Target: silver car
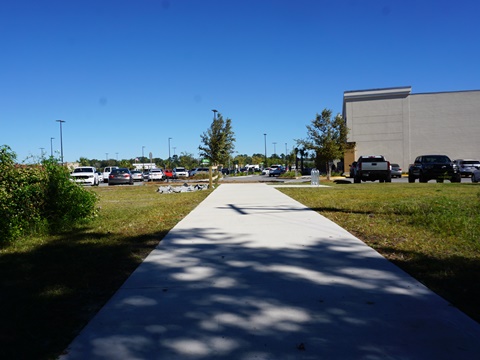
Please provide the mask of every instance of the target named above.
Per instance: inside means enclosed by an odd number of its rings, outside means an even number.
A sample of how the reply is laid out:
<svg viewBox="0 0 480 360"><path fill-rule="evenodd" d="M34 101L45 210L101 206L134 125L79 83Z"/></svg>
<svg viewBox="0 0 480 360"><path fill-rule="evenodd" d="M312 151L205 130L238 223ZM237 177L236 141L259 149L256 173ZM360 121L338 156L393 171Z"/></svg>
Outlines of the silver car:
<svg viewBox="0 0 480 360"><path fill-rule="evenodd" d="M137 170L133 170L132 172L131 170L131 174L134 181L144 181L144 176L142 172Z"/></svg>
<svg viewBox="0 0 480 360"><path fill-rule="evenodd" d="M174 178L184 177L188 177L189 174L187 170L183 167L177 167L173 169L173 174Z"/></svg>
<svg viewBox="0 0 480 360"><path fill-rule="evenodd" d="M112 170L109 175L108 180L108 184L109 186L113 185L126 184L133 185L134 181L131 173L129 169L127 168L119 168L115 169L112 169Z"/></svg>
<svg viewBox="0 0 480 360"><path fill-rule="evenodd" d="M402 170L399 165L400 164L392 163L391 166L391 178L397 178L395 177L401 178L402 176Z"/></svg>
<svg viewBox="0 0 480 360"><path fill-rule="evenodd" d="M453 162L457 165L457 166L462 177L471 177L476 170L480 168L480 160L468 159L458 159Z"/></svg>
<svg viewBox="0 0 480 360"><path fill-rule="evenodd" d="M165 180L166 177L164 173L161 169L156 168L150 170L148 176L148 181L161 181Z"/></svg>

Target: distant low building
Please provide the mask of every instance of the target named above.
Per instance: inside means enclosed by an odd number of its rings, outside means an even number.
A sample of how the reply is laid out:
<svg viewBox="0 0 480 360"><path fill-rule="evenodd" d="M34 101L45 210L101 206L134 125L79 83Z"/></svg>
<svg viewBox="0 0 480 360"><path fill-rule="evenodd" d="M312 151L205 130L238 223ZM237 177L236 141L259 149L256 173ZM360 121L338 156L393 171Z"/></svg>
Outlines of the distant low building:
<svg viewBox="0 0 480 360"><path fill-rule="evenodd" d="M154 163L134 163L133 165L135 169L136 170L140 171L154 169L152 168L156 168L156 164Z"/></svg>
<svg viewBox="0 0 480 360"><path fill-rule="evenodd" d="M419 154L446 154L453 160L459 158L480 159L480 90L411 94L411 87L392 88L352 91L344 91L343 116L349 129L348 140L350 146L345 155L344 160L346 167L362 155L383 155L392 163L399 163L404 172Z"/></svg>

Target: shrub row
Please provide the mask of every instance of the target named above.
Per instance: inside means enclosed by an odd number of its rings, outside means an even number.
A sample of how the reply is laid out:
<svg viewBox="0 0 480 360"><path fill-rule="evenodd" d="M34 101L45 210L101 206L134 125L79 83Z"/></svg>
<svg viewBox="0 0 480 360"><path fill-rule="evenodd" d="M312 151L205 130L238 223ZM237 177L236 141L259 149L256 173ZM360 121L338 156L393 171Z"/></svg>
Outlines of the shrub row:
<svg viewBox="0 0 480 360"><path fill-rule="evenodd" d="M68 169L58 164L56 159L42 159L41 163L34 165L20 165L16 163L16 155L6 144L0 147L0 243L11 242L23 235L45 233L54 233L70 229L76 225L91 218L95 215L97 198L96 194L85 189L70 181Z"/></svg>

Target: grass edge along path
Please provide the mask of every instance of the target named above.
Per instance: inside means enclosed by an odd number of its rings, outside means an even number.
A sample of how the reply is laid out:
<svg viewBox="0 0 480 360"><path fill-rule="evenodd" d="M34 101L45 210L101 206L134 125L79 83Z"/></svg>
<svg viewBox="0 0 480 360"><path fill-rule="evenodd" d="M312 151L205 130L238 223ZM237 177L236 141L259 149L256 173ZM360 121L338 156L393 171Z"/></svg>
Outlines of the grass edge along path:
<svg viewBox="0 0 480 360"><path fill-rule="evenodd" d="M123 283L135 269L173 227L210 194L212 190L175 194L158 194L154 185L130 187L103 187L91 189L100 195L98 218L81 228L55 236L25 238L0 250L0 359L54 359L64 350L77 334Z"/></svg>
<svg viewBox="0 0 480 360"><path fill-rule="evenodd" d="M337 185L332 183L332 188L283 188L279 190L341 226L428 287L475 320L480 323L480 284L478 280L480 276L480 187L474 184L381 184L377 183L365 184Z"/></svg>

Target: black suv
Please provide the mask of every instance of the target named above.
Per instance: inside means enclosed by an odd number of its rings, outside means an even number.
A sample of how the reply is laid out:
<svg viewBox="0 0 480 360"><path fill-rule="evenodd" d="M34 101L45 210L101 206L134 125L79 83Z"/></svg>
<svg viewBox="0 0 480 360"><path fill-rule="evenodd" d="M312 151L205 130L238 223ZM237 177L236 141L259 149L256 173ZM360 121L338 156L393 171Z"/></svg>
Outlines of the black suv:
<svg viewBox="0 0 480 360"><path fill-rule="evenodd" d="M442 182L446 179L452 182L461 182L461 176L457 166L452 162L448 156L444 155L423 155L417 157L412 165L410 165L408 173L408 179L409 183L413 183L418 178L421 183L425 183L434 178L437 182Z"/></svg>

